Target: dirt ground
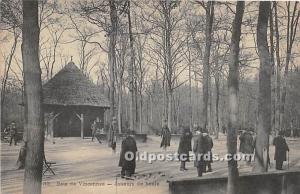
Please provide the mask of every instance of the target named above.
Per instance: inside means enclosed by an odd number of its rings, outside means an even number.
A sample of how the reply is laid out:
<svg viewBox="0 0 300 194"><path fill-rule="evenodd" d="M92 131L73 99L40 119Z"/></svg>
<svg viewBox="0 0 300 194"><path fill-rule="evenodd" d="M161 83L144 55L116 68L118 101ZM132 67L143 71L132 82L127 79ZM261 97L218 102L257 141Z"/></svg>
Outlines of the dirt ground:
<svg viewBox="0 0 300 194"><path fill-rule="evenodd" d="M187 164L188 171L179 171L179 161L156 161L149 163L146 161L137 161L136 173L133 180L127 180L119 178L120 170L118 165L120 146L119 142L117 145L117 153L113 153L106 143L100 144L96 141L92 142L91 139L69 138L55 138L55 145L48 141L45 142L45 151L47 160L57 162L52 168L57 175L53 175L48 172L43 176L43 193L48 194L56 194L60 193L69 194L77 194L81 193L90 194L106 194L110 193L121 194L130 192L130 194L143 193L152 193L159 194L168 193L168 185L167 180L191 177L197 177L196 170L193 166L193 161ZM6 143L1 143L1 193L8 194L22 193L24 170L16 170L16 162L20 146L10 146ZM289 169L300 168L300 139L288 139L288 143L290 147L290 160ZM160 142L160 137L154 136L149 136L147 143L137 142L139 152L163 153L163 149L159 148ZM204 177L211 176L227 175L227 162L215 161L213 164L213 172L204 174ZM214 140L214 144L213 152L223 156L226 152L226 136L220 135L220 139ZM239 170L241 174L251 172L253 164L247 165L244 160L239 163ZM179 141L172 139L170 148L168 148L167 153L176 153ZM273 158L274 154L274 147L270 146L271 167L270 171L273 171L275 166ZM286 162L284 168L288 168Z"/></svg>

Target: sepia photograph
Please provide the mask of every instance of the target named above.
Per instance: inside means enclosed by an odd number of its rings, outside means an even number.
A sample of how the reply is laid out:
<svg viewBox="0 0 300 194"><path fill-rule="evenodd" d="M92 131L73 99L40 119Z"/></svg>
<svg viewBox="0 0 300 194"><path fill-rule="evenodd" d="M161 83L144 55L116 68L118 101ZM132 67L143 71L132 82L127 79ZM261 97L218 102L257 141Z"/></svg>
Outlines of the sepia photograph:
<svg viewBox="0 0 300 194"><path fill-rule="evenodd" d="M300 1L166 0L0 0L0 127L1 131L0 156L1 194L300 194L300 5Z"/></svg>

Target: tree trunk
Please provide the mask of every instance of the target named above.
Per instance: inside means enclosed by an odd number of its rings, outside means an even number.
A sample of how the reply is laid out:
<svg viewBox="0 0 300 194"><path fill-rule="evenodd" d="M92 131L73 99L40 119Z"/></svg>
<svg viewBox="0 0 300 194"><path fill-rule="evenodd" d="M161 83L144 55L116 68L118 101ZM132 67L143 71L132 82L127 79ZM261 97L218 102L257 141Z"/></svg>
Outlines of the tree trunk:
<svg viewBox="0 0 300 194"><path fill-rule="evenodd" d="M208 89L209 89L208 108L208 114L209 112L208 121L208 129L209 133L215 133L215 129L214 122L215 121L213 111L214 113L213 104L213 97L212 82L211 83L212 78L210 76L209 78L209 85Z"/></svg>
<svg viewBox="0 0 300 194"><path fill-rule="evenodd" d="M38 24L38 1L36 0L29 1L23 0L23 17L22 40L22 52L24 75L25 99L25 122L27 137L27 150L25 162L25 169L23 193L26 194L37 194L41 193L42 174L43 164L44 142L44 124L42 104L42 90L41 71L39 61L39 34L40 30Z"/></svg>
<svg viewBox="0 0 300 194"><path fill-rule="evenodd" d="M258 117L257 136L255 148L255 157L256 155L255 165L254 169L258 171L265 172L268 170L269 148L269 137L271 126L271 70L272 70L268 45L267 29L271 2L260 2L259 9L259 13L257 27L257 45L260 62L259 77L259 85L258 108Z"/></svg>
<svg viewBox="0 0 300 194"><path fill-rule="evenodd" d="M241 28L244 11L245 3L244 1L238 1L236 7L236 12L234 20L232 26L232 35L230 48L229 69L228 88L229 96L228 101L229 99L229 121L228 126L227 145L228 153L234 155L237 151L237 132L239 123L238 120L238 101L239 79L239 52L240 48L239 47L241 32ZM238 194L238 180L239 174L237 166L237 161L231 159L228 163L228 175L227 194Z"/></svg>
<svg viewBox="0 0 300 194"><path fill-rule="evenodd" d="M272 72L271 77L271 88L272 94L271 92L272 103L271 101L272 107L272 131L273 131L277 130L275 129L276 123L275 125L276 113L276 80L275 65L274 42L274 30L273 23L274 25L273 18L273 11L271 7L270 8L270 13L269 17L270 23L270 51Z"/></svg>
<svg viewBox="0 0 300 194"><path fill-rule="evenodd" d="M117 11L115 3L115 0L109 0L110 12L111 30L109 33L109 69L110 89L110 122L115 115L115 78L114 73L115 75L116 57L116 48L115 50L116 45L117 27Z"/></svg>
<svg viewBox="0 0 300 194"><path fill-rule="evenodd" d="M173 132L172 125L173 121L172 123L173 118L172 115L173 115L172 113L173 109L172 111L173 99L173 90L169 88L168 89L168 112L167 111L168 117L168 127L171 132Z"/></svg>
<svg viewBox="0 0 300 194"><path fill-rule="evenodd" d="M207 1L206 14L206 22L205 39L206 37L205 46L205 50L203 62L203 112L202 110L203 116L203 128L205 129L207 128L208 120L208 107L209 89L210 69L210 51L211 47L212 31L212 27L214 15L214 1L209 1L208 3Z"/></svg>
<svg viewBox="0 0 300 194"><path fill-rule="evenodd" d="M274 5L275 27L275 31L276 37L275 35L276 45L275 49L276 57L276 98L275 123L275 127L277 132L279 130L281 126L280 121L281 121L280 116L280 103L281 85L281 73L280 68L281 70L280 53L280 38L278 26L278 20L277 7L277 3L275 0L273 3Z"/></svg>
<svg viewBox="0 0 300 194"><path fill-rule="evenodd" d="M139 115L139 129L140 133L142 133L143 121L143 98L141 90L140 91L139 107L140 108Z"/></svg>
<svg viewBox="0 0 300 194"><path fill-rule="evenodd" d="M216 96L216 103L215 101L216 105L215 107L216 113L215 111L216 115L216 130L215 139L218 139L219 131L220 127L219 120L219 105L220 89L220 81L219 83L220 75L219 71L218 69L215 76L215 80Z"/></svg>
<svg viewBox="0 0 300 194"><path fill-rule="evenodd" d="M118 100L118 126L119 134L123 133L122 132L122 119L123 103L122 105L123 97L123 93L122 89L123 85L122 81L120 81L119 91Z"/></svg>
<svg viewBox="0 0 300 194"><path fill-rule="evenodd" d="M132 31L131 19L130 6L130 0L128 2L128 14L127 12L128 20L128 29L129 33L130 51L130 57L129 70L130 90L129 88L130 96L130 104L129 102L130 110L130 123L129 121L130 126L130 130L135 131L135 118L134 99L135 90L134 81L134 67L135 62L134 47L134 42Z"/></svg>
<svg viewBox="0 0 300 194"><path fill-rule="evenodd" d="M190 130L192 129L193 125L193 113L192 98L192 85L191 70L191 64L190 62L188 67L189 77L189 124Z"/></svg>
<svg viewBox="0 0 300 194"><path fill-rule="evenodd" d="M150 122L152 126L153 124L153 98L154 97L150 96Z"/></svg>

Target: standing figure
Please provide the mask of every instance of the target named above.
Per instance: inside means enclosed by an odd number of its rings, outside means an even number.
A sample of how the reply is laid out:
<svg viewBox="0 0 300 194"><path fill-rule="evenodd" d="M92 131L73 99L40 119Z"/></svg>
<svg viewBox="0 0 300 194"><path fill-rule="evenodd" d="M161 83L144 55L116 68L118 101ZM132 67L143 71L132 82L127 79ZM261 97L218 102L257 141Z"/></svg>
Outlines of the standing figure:
<svg viewBox="0 0 300 194"><path fill-rule="evenodd" d="M113 117L112 120L109 132L109 139L108 144L109 142L109 148L110 146L115 154L116 148L116 136L117 124L116 117Z"/></svg>
<svg viewBox="0 0 300 194"><path fill-rule="evenodd" d="M12 141L14 141L14 145L17 145L17 130L15 121L12 121L10 127L9 134L10 132L10 144L9 144L11 147Z"/></svg>
<svg viewBox="0 0 300 194"><path fill-rule="evenodd" d="M201 130L197 130L196 133L196 139L194 141L193 151L195 155L195 158L194 165L197 169L198 177L201 177L203 172L204 172L205 164L204 155L206 151L205 150L205 144L202 132Z"/></svg>
<svg viewBox="0 0 300 194"><path fill-rule="evenodd" d="M212 151L213 145L213 141L211 137L206 130L203 134L204 141L205 145L205 149L207 149L205 151L208 155L209 153L209 160L205 161L206 162L205 171L203 172L206 172L206 165L208 168L208 172L212 172L212 169L211 164L213 161L213 156Z"/></svg>
<svg viewBox="0 0 300 194"><path fill-rule="evenodd" d="M96 132L96 121L94 120L91 125L92 138L92 142L94 140Z"/></svg>
<svg viewBox="0 0 300 194"><path fill-rule="evenodd" d="M240 152L242 152L244 154L253 154L254 150L254 144L255 146L254 139L254 138L251 131L247 130L246 130L244 131L243 131L239 138L240 140ZM251 157L247 157L248 159L247 163L250 163L252 159Z"/></svg>
<svg viewBox="0 0 300 194"><path fill-rule="evenodd" d="M122 167L121 173L121 177L124 178L124 176L129 177L130 177L135 173L136 163L136 155L137 149L136 142L133 136L133 131L129 131L127 134L126 138L122 141L120 157L119 162L119 167Z"/></svg>
<svg viewBox="0 0 300 194"><path fill-rule="evenodd" d="M182 136L181 135L178 149L179 158L180 162L181 160L180 171L184 171L187 170L185 166L186 162L190 161L189 160L189 151L192 151L191 141L192 139L192 133L191 133L189 128L185 128L183 131Z"/></svg>
<svg viewBox="0 0 300 194"><path fill-rule="evenodd" d="M165 119L163 122L163 126L161 132L161 137L162 139L160 147L164 147L163 148L166 152L166 149L169 145L170 147L171 135L170 131L167 125L167 121Z"/></svg>
<svg viewBox="0 0 300 194"><path fill-rule="evenodd" d="M95 129L95 135L97 139L100 144L102 143L100 137L101 134L104 134L104 130L102 126L103 126L103 124L101 120L100 120L98 116L96 119L95 126L96 131Z"/></svg>
<svg viewBox="0 0 300 194"><path fill-rule="evenodd" d="M289 148L284 137L283 136L284 132L282 131L280 131L278 136L274 138L273 143L273 144L275 147L275 154L274 159L276 162L276 169L278 170L282 170L283 162L287 160L286 154L287 150L289 153Z"/></svg>

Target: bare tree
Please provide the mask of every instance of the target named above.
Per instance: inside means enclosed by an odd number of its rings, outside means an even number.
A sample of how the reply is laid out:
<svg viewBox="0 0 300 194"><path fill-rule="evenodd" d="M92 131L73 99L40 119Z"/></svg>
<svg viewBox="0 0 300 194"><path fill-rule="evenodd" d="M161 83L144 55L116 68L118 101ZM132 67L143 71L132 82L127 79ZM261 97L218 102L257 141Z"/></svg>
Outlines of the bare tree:
<svg viewBox="0 0 300 194"><path fill-rule="evenodd" d="M134 41L132 29L131 11L130 6L131 8L130 0L128 0L127 3L127 7L128 29L129 36L130 54L130 59L128 71L129 77L129 86L130 98L129 107L130 115L129 122L130 130L135 131L136 125L135 127L136 115L135 111L136 112L137 111L134 107L136 90L134 75L135 63L135 58Z"/></svg>
<svg viewBox="0 0 300 194"><path fill-rule="evenodd" d="M4 72L3 76L1 80L0 103L0 129L2 126L3 107L4 103L5 97L6 92L7 80L9 76L9 72L11 71L11 67L13 60L18 44L18 40L21 34L21 30L20 30L22 23L22 17L21 19L22 12L19 0L15 1L9 1L5 0L0 3L1 9L0 29L7 33L7 36L3 38L5 39L3 41L8 42L6 41L9 36L13 36L13 42L8 54L7 55L3 53L2 54L4 61Z"/></svg>
<svg viewBox="0 0 300 194"><path fill-rule="evenodd" d="M46 72L46 81L47 81L53 77L54 72L54 67L57 60L57 49L64 33L67 29L60 25L57 26L59 27L55 27L52 25L46 28L48 31L50 35L50 40L45 41L43 44L40 44L40 60L43 65L44 65ZM46 45L43 49L43 45L45 45L46 44L51 46L46 47Z"/></svg>
<svg viewBox="0 0 300 194"><path fill-rule="evenodd" d="M210 70L210 54L212 38L212 29L214 17L214 1L209 1L205 4L204 2L200 2L200 4L205 10L206 15L205 36L205 50L203 62L203 113L203 128L206 129L208 124L208 108L209 98Z"/></svg>
<svg viewBox="0 0 300 194"><path fill-rule="evenodd" d="M297 8L299 2L297 1L294 2L294 7L292 11L292 16L290 12L291 3L289 0L287 3L286 1L287 13L287 29L286 36L287 34L286 43L286 53L284 69L284 77L282 80L282 91L280 107L280 130L283 130L283 119L285 110L285 106L287 90L287 79L289 70L289 66L291 58L293 45L295 40L296 34L298 27L300 12Z"/></svg>
<svg viewBox="0 0 300 194"><path fill-rule="evenodd" d="M174 90L186 82L185 81L177 82L179 80L177 78L188 68L181 63L184 57L183 50L187 48L183 47L186 43L186 39L183 22L184 14L177 9L180 3L179 1L174 1L166 0L158 2L154 1L149 10L154 12L149 14L145 17L144 15L145 20L150 24L151 31L147 45L148 50L151 55L151 59L150 63L154 65L160 67L157 69L161 72L162 77L164 92L164 116L168 122L168 126L172 131L173 117L173 96Z"/></svg>
<svg viewBox="0 0 300 194"><path fill-rule="evenodd" d="M255 169L264 172L268 170L269 152L269 136L271 128L271 74L272 68L271 64L269 51L268 46L268 39L267 34L268 24L271 2L260 2L259 9L259 13L257 27L257 45L259 56L260 61L259 80L259 86L258 109L258 119L257 136L255 148L255 153L256 157L255 164Z"/></svg>
<svg viewBox="0 0 300 194"><path fill-rule="evenodd" d="M42 99L42 90L41 71L39 61L39 36L38 13L38 1L31 1L23 0L23 17L22 40L22 51L24 75L25 99L25 131L27 134L27 150L25 164L24 189L24 194L41 193L42 172L43 166L44 137Z"/></svg>
<svg viewBox="0 0 300 194"><path fill-rule="evenodd" d="M229 104L229 117L228 128L227 143L227 147L228 153L233 155L237 153L237 133L239 124L238 119L238 102L239 80L239 53L240 47L239 47L241 32L241 28L244 11L245 3L244 1L238 1L236 7L236 12L234 20L232 26L232 35L230 48L229 63L229 69L228 86L229 98L228 96ZM227 194L236 194L238 191L238 179L239 175L237 165L237 161L231 159L228 163L228 175Z"/></svg>

